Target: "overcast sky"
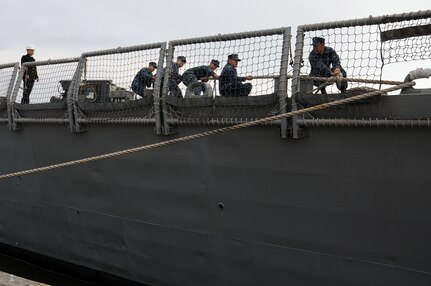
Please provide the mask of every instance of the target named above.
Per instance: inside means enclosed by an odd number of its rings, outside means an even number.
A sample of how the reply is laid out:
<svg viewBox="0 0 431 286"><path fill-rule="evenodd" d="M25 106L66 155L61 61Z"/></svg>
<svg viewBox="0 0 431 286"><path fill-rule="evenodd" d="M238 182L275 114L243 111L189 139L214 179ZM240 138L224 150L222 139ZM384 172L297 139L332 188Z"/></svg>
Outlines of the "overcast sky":
<svg viewBox="0 0 431 286"><path fill-rule="evenodd" d="M352 1L348 0L328 1L249 0L245 1L221 0L212 1L196 0L157 0L153 1L135 0L106 0L102 1L84 0L38 0L34 1L14 0L1 0L0 18L2 23L0 31L0 64L18 61L25 52L25 46L30 43L36 46L35 59L40 60L79 56L83 52L117 47L150 43L190 37L214 35L220 33L237 32L291 26L294 33L297 25L374 16L431 9L430 0L413 0L409 1L391 0L368 0Z"/></svg>

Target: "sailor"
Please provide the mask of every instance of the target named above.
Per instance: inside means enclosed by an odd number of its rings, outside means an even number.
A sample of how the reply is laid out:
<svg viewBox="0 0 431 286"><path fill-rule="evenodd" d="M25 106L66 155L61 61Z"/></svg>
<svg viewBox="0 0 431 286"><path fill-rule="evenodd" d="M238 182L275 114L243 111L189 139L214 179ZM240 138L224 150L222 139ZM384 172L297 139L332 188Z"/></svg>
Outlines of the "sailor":
<svg viewBox="0 0 431 286"><path fill-rule="evenodd" d="M220 78L219 77L214 71L220 66L220 64L218 60L212 59L209 65L206 65L194 67L187 70L183 73L182 78L184 85L188 86L191 84L200 80L202 82L208 82L209 78L212 77L216 79ZM198 87L193 90L194 95L200 95L204 88L202 87Z"/></svg>
<svg viewBox="0 0 431 286"><path fill-rule="evenodd" d="M341 66L339 57L333 48L325 46L325 39L321 37L313 37L312 40L313 49L309 55L309 60L311 68L310 76L321 77L347 77L346 72ZM346 81L339 81L337 84L338 89L343 93L346 92L347 86L348 86ZM325 81L314 81L314 85L318 86L322 85ZM326 94L326 90L325 87L320 88L321 93Z"/></svg>
<svg viewBox="0 0 431 286"><path fill-rule="evenodd" d="M250 75L243 77L238 77L236 69L238 65L238 62L242 60L238 58L238 54L232 54L228 56L228 62L224 67L220 76L220 80L219 84L220 94L223 96L248 96L252 89L252 83L241 83L247 80L251 80L254 78Z"/></svg>
<svg viewBox="0 0 431 286"><path fill-rule="evenodd" d="M24 89L23 94L21 101L22 104L29 104L29 98L31 91L32 93L33 86L35 81L39 81L39 79L36 66L32 66L30 67L26 67L23 74ZM29 62L34 62L35 60L33 57L35 48L34 45L29 45L26 47L27 53L27 54L22 56L21 61L21 67L24 63Z"/></svg>
<svg viewBox="0 0 431 286"><path fill-rule="evenodd" d="M186 63L186 57L182 56L178 56L176 62L173 62L169 79L169 89L170 95L175 97L182 98L182 93L179 87L178 86L182 81L182 77L179 73L179 68L182 68ZM166 73L164 69L163 74ZM163 82L163 76L162 78L162 84Z"/></svg>
<svg viewBox="0 0 431 286"><path fill-rule="evenodd" d="M154 70L157 69L157 65L155 62L151 62L148 64L148 68L142 68L135 76L131 87L133 91L137 94L141 96L144 96L144 91L146 88L151 86L155 79L155 77L153 74Z"/></svg>

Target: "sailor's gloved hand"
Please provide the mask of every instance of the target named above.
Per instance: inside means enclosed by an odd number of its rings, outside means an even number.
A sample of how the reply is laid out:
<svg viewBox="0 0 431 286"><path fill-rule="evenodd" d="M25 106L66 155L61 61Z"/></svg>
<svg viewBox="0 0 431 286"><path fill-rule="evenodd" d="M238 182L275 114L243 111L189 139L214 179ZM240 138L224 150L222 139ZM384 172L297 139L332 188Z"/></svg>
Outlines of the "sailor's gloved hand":
<svg viewBox="0 0 431 286"><path fill-rule="evenodd" d="M342 76L340 68L335 68L331 74L333 76L337 76L341 74Z"/></svg>
<svg viewBox="0 0 431 286"><path fill-rule="evenodd" d="M342 73L340 73L337 75L333 77L336 79L336 84L338 89L341 89L341 86L343 77Z"/></svg>
<svg viewBox="0 0 431 286"><path fill-rule="evenodd" d="M431 75L431 69L429 68L424 69L422 68L416 68L418 69L409 72L410 80L412 80L424 78L429 78Z"/></svg>

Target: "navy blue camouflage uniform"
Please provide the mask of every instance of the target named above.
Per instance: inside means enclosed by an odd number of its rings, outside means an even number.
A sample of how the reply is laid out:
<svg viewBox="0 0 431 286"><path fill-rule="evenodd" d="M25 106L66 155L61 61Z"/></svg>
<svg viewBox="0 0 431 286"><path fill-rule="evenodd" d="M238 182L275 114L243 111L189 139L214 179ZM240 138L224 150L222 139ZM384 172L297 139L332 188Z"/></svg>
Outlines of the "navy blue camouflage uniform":
<svg viewBox="0 0 431 286"><path fill-rule="evenodd" d="M340 59L335 50L329 47L324 47L323 54L319 54L312 51L309 56L309 60L311 68L310 76L321 77L331 77L332 73L335 68L339 68L343 76L343 77L347 77L346 71L341 67ZM346 81L342 81L340 87L340 91L345 92L348 85ZM314 81L314 86L319 86L325 82L322 81ZM322 93L326 93L325 86L321 90Z"/></svg>
<svg viewBox="0 0 431 286"><path fill-rule="evenodd" d="M241 83L247 79L244 77L238 77L236 68L232 65L228 63L224 67L221 73L220 77L219 86L220 94L223 96L248 96L252 89L252 83Z"/></svg>
<svg viewBox="0 0 431 286"><path fill-rule="evenodd" d="M132 88L133 92L141 96L144 96L144 90L148 87L150 87L153 82L152 76L153 77L152 71L151 73L148 68L142 68L136 75L133 80L131 88Z"/></svg>
<svg viewBox="0 0 431 286"><path fill-rule="evenodd" d="M182 93L179 87L178 86L182 81L182 77L179 73L179 65L175 62L172 63L172 64L170 76L169 81L169 85L168 83L170 95L175 97L182 98ZM164 80L164 76L166 73L166 67L163 71L162 83L163 85Z"/></svg>
<svg viewBox="0 0 431 286"><path fill-rule="evenodd" d="M200 66L191 68L185 71L182 76L182 80L184 84L184 85L188 86L192 83L196 82L202 78L206 77L210 77L214 75L215 74L213 70L207 65L203 65L205 66ZM194 89L194 94L199 95L202 90L203 92L203 87L198 87Z"/></svg>
<svg viewBox="0 0 431 286"><path fill-rule="evenodd" d="M29 97L34 85L35 80L39 79L37 72L37 67L35 66L30 66L32 67L27 67L23 75L24 88L23 95L21 102L23 104L29 104ZM22 56L21 61L21 65L27 62L34 62L35 60L32 56L27 54L27 55Z"/></svg>

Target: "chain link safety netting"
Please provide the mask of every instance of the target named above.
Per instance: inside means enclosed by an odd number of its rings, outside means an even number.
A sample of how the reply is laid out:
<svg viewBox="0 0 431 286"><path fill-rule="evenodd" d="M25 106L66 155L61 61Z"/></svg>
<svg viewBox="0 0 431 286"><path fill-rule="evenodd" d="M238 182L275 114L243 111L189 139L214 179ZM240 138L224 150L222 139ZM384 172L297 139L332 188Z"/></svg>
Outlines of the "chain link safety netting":
<svg viewBox="0 0 431 286"><path fill-rule="evenodd" d="M386 64L401 62L420 60L431 60L431 51L430 47L431 41L431 18L423 19L411 20L399 22L383 24L380 25L382 46L382 52L385 65Z"/></svg>
<svg viewBox="0 0 431 286"><path fill-rule="evenodd" d="M151 63L158 63L160 56L160 47L148 48L141 48L137 46L135 47L123 48L82 54L85 59L79 85L79 89L76 100L79 108L78 117L82 119L88 118L111 120L117 118L150 118L154 116L153 101L153 96L155 77L157 71Z"/></svg>
<svg viewBox="0 0 431 286"><path fill-rule="evenodd" d="M251 32L247 35L241 34L221 35L199 39L179 40L171 43L172 62L166 64L171 65L168 84L169 87L163 90L163 95L165 111L164 118L170 120L178 120L184 123L191 123L200 120L217 120L222 121L227 118L240 120L242 119L261 118L278 112L278 100L277 92L281 66L283 39L283 29L270 33ZM186 63L181 67L181 57L185 57Z"/></svg>
<svg viewBox="0 0 431 286"><path fill-rule="evenodd" d="M78 64L79 58L64 59L49 61L25 63L21 66L21 70L16 83L13 101L14 114L19 118L68 118L67 107L67 91Z"/></svg>
<svg viewBox="0 0 431 286"><path fill-rule="evenodd" d="M13 78L15 67L15 63L10 64L0 65L0 119L3 121L7 122L8 115L7 114L7 97L12 85L15 83L15 79Z"/></svg>
<svg viewBox="0 0 431 286"><path fill-rule="evenodd" d="M422 60L429 60L426 62L417 63L417 66L425 67L431 63L431 52L430 48L431 36L431 18L415 19L400 21L391 21L390 15L380 23L371 24L374 20L370 17L370 25L363 25L342 27L342 23L336 28L306 31L304 35L303 66L302 74L307 75L320 76L313 73L310 65L309 56L313 49L312 41L313 37L321 37L325 39L325 46L333 48L338 55L341 63L341 67L346 71L346 77L378 80L387 78L391 78L397 80L401 80L404 78L399 78L400 68L405 66L400 63ZM348 89L358 90L370 88L377 89L381 88L380 84L374 84L354 83L348 82ZM335 93L339 92L336 83L326 87L327 93ZM317 88L323 82L315 82L315 93ZM411 70L405 70L403 76ZM400 64L399 66L393 64Z"/></svg>
<svg viewBox="0 0 431 286"><path fill-rule="evenodd" d="M298 27L297 40L295 50L295 60L292 84L292 109L295 110L334 101L383 89L385 85L398 85L404 81L410 81L409 72L418 68L422 68L422 75L431 65L431 52L430 48L431 36L431 11L420 11L418 12L333 22L304 25ZM320 125L319 120L330 118L334 120L342 119L361 120L365 118L371 118L388 121L410 119L417 116L417 112L410 115L409 111L394 108L392 102L398 102L399 97L392 95L405 94L407 90L397 91L392 94L384 94L368 98L338 107L314 111L305 115L301 118L292 118L292 134L293 138L299 138L304 130L299 127L296 120L310 120L315 124ZM336 65L339 57L342 77L350 78L350 81L343 81L334 76L334 62ZM424 87L429 89L429 81ZM316 78L307 78L309 75ZM330 81L324 80L325 76Z"/></svg>

